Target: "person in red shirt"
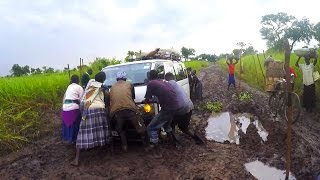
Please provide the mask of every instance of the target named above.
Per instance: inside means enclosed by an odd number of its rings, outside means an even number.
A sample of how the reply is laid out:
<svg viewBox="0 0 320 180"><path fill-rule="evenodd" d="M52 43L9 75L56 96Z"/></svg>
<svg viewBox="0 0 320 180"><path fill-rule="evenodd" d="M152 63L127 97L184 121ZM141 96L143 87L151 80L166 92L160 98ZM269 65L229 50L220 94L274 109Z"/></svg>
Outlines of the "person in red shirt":
<svg viewBox="0 0 320 180"><path fill-rule="evenodd" d="M292 86L292 91L294 88L294 80L295 80L297 76L293 67L289 67L290 76L291 78L290 77L290 82Z"/></svg>
<svg viewBox="0 0 320 180"><path fill-rule="evenodd" d="M236 87L234 74L235 70L235 64L239 63L238 62L238 61L237 59L234 63L233 61L234 60L230 58L229 60L229 57L226 61L227 64L229 68L229 72L228 87L228 91L230 86L232 83L235 89Z"/></svg>

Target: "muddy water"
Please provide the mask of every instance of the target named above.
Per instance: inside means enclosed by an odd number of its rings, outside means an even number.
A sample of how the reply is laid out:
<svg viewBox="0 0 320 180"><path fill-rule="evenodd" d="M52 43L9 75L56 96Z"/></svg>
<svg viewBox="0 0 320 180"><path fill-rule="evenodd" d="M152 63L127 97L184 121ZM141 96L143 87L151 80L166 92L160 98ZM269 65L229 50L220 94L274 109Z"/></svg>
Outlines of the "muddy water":
<svg viewBox="0 0 320 180"><path fill-rule="evenodd" d="M236 125L234 121L231 121L231 117L229 112L223 112L223 113L212 115L208 120L208 125L205 130L206 130L206 138L209 140L213 140L219 142L223 142L228 141L232 143L236 143L236 142L239 138L236 136L238 135L237 132Z"/></svg>
<svg viewBox="0 0 320 180"><path fill-rule="evenodd" d="M273 167L268 166L263 163L259 161L252 161L254 162L246 163L245 166L246 170L252 174L253 176L259 180L269 180L273 179L278 180L284 180L285 178L285 172L284 170L280 170ZM289 180L295 180L296 178L290 174L289 176Z"/></svg>
<svg viewBox="0 0 320 180"><path fill-rule="evenodd" d="M206 130L206 138L209 140L213 140L219 142L224 142L229 141L227 142L239 144L239 140L240 138L239 133L240 129L245 135L247 130L247 129L250 125L255 127L262 141L267 141L268 132L264 129L260 121L256 119L252 123L250 119L254 119L254 118L251 114L245 113L237 114L233 115L232 113L228 112L221 112L223 113L216 114L212 114L208 120L208 125L205 130Z"/></svg>

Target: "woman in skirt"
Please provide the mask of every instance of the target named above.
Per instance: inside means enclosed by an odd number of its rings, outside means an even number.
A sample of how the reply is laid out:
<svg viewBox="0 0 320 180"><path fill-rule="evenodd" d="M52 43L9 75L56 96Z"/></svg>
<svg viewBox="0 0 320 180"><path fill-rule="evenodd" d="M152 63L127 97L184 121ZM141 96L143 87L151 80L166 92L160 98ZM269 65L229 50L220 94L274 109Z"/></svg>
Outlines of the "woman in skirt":
<svg viewBox="0 0 320 180"><path fill-rule="evenodd" d="M63 140L67 142L75 143L77 138L78 131L81 118L80 110L79 109L80 99L83 93L83 89L82 88L79 84L79 77L76 75L72 75L71 80L71 82L66 91L63 101L62 114L61 112L62 120L62 132Z"/></svg>
<svg viewBox="0 0 320 180"><path fill-rule="evenodd" d="M84 94L84 109L82 113L82 119L80 125L79 132L77 136L76 147L76 156L74 160L71 164L78 166L79 162L80 149L88 149L93 148L99 146L103 146L110 143L111 137L110 123L106 116L105 103L104 98L105 100L105 93L102 84L105 80L106 76L104 72L99 72L95 77L95 81L90 83L87 87Z"/></svg>
<svg viewBox="0 0 320 180"><path fill-rule="evenodd" d="M299 61L301 57L299 57L296 63L296 66L300 68L302 72L303 76L303 82L304 86L303 95L303 105L306 109L307 112L312 112L312 110L315 106L315 85L313 77L313 74L314 68L317 62L317 55L315 51L314 54L315 55L308 55L304 56L305 62L305 64L299 64ZM314 59L313 63L309 63L311 58L315 58Z"/></svg>

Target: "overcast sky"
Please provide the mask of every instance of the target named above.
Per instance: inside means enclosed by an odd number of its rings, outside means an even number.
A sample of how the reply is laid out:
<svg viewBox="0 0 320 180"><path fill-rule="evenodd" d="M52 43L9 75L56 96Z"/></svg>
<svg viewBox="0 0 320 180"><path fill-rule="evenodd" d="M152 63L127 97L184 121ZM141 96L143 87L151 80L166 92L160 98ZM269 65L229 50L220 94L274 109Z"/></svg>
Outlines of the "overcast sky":
<svg viewBox="0 0 320 180"><path fill-rule="evenodd" d="M237 47L236 43L240 41L251 44L260 51L267 49L259 33L261 16L272 13L285 12L300 19L307 16L313 24L320 21L319 2L315 0L233 0L118 0L0 0L0 75L7 75L13 64L27 65L34 67L50 66L61 70L68 64L75 68L81 56L86 64L95 57L115 57L121 59L125 57L128 50L139 51L137 50L148 51L157 47L164 48L173 48L180 50L182 46L195 48L197 54L204 53L217 54L230 52Z"/></svg>

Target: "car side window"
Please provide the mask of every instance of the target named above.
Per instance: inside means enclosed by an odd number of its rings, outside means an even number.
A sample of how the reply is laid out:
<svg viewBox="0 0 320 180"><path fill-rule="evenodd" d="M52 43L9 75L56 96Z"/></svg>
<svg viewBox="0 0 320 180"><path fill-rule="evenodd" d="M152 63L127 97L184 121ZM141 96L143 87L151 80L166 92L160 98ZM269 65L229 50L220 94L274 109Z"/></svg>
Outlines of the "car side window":
<svg viewBox="0 0 320 180"><path fill-rule="evenodd" d="M174 63L174 68L176 75L176 79L177 81L182 80L188 77L187 76L187 75L181 64L177 63Z"/></svg>
<svg viewBox="0 0 320 180"><path fill-rule="evenodd" d="M169 72L173 74L174 78L175 81L176 79L176 74L173 67L173 63L169 62L171 63L165 63L165 73L169 73Z"/></svg>
<svg viewBox="0 0 320 180"><path fill-rule="evenodd" d="M187 74L186 70L180 63L179 65L181 68L181 72L180 70L181 76L184 80L185 79L188 77Z"/></svg>
<svg viewBox="0 0 320 180"><path fill-rule="evenodd" d="M163 63L158 63L155 65L155 69L158 73L159 80L160 79L164 79L165 72Z"/></svg>

